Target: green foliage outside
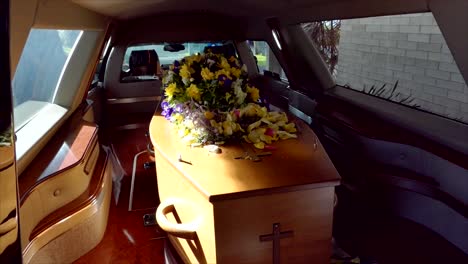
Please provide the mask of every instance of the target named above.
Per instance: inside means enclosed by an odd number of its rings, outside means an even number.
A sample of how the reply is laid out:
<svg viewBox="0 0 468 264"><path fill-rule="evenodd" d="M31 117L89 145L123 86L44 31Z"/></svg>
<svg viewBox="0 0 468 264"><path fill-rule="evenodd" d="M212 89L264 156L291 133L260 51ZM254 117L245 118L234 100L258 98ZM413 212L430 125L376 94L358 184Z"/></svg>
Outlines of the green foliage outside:
<svg viewBox="0 0 468 264"><path fill-rule="evenodd" d="M255 55L257 59L257 64L259 68L266 68L267 66L267 57L265 55L259 54L255 54Z"/></svg>
<svg viewBox="0 0 468 264"><path fill-rule="evenodd" d="M64 45L63 50L64 52L67 57L68 57L71 51L71 47L65 47Z"/></svg>

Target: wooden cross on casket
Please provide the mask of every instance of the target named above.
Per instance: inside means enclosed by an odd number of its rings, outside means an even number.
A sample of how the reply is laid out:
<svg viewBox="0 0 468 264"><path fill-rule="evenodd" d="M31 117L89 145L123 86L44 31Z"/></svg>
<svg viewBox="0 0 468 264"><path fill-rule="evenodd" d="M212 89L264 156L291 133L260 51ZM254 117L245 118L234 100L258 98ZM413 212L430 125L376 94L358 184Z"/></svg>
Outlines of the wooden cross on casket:
<svg viewBox="0 0 468 264"><path fill-rule="evenodd" d="M284 238L291 237L294 235L294 231L289 231L281 232L280 229L280 223L274 223L273 226L273 233L271 234L265 235L261 235L259 238L260 242L273 241L273 264L280 264L280 239Z"/></svg>

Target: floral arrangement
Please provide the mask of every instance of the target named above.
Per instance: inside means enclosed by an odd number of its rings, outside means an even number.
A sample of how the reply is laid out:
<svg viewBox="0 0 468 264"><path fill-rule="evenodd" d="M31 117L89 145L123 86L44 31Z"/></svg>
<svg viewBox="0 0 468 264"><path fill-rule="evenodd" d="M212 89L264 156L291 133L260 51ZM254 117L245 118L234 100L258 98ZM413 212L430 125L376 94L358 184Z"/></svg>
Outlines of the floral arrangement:
<svg viewBox="0 0 468 264"><path fill-rule="evenodd" d="M259 90L250 83L247 77L247 69L245 65L241 65L237 58L233 57L227 58L222 55L209 52L186 57L179 61L175 61L165 73L163 80L163 85L166 97L162 103L162 115L176 125L180 137L190 145L220 144L233 140L242 140L254 144L255 148L263 149L273 142L281 139L296 138L295 123L289 122L285 112L270 111L267 102L261 99Z"/></svg>

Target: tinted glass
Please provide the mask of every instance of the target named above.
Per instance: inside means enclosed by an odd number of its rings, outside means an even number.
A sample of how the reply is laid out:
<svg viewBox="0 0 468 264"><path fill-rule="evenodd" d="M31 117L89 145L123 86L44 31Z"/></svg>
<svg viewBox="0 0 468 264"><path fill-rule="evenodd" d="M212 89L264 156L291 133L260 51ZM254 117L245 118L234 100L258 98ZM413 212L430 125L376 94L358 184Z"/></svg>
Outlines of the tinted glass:
<svg viewBox="0 0 468 264"><path fill-rule="evenodd" d="M73 48L79 37L82 31L78 30L62 30L40 29L32 29L30 32L17 67L12 84L13 88L13 100L15 111L15 129L18 130L32 117L39 111L44 104L53 102L54 96L56 92L57 85L60 79L63 70L69 57L73 53Z"/></svg>
<svg viewBox="0 0 468 264"><path fill-rule="evenodd" d="M277 60L274 54L270 48L267 42L263 41L248 41L249 46L257 62L257 66L260 73L264 73L265 70L278 74L281 78L287 80L287 78L281 66Z"/></svg>
<svg viewBox="0 0 468 264"><path fill-rule="evenodd" d="M17 106L29 100L51 102L59 79L62 71L76 41L81 31L77 30L58 30L32 29L30 33L22 53L13 81L13 89L14 105Z"/></svg>
<svg viewBox="0 0 468 264"><path fill-rule="evenodd" d="M464 79L461 74L434 18L432 13L412 14L329 21L302 24L305 30L322 54L338 84L356 90L415 108L427 111L453 119L468 123L468 89Z"/></svg>
<svg viewBox="0 0 468 264"><path fill-rule="evenodd" d="M196 43L182 43L184 49L179 51L170 51L164 50L165 44L153 44L132 46L128 47L125 53L122 67L121 78L121 82L128 82L151 81L157 80L162 74L163 70L167 70L172 63L176 60L180 60L185 57L194 54L204 52L206 48L210 47L225 50L225 49L237 56L235 50L231 44L225 44L214 42L198 42ZM139 53L134 53L136 65L130 66L132 51L149 51L138 54ZM157 56L158 63L153 63L155 60L154 56Z"/></svg>
<svg viewBox="0 0 468 264"><path fill-rule="evenodd" d="M205 47L213 45L217 45L219 43L184 43L185 49L180 51L175 52L165 51L164 48L164 44L160 44L142 45L128 47L125 53L122 68L123 72L129 69L129 65L130 57L132 51L143 50L155 50L158 56L161 65L165 66L166 65L172 64L175 60L179 60L186 56L197 53L202 53Z"/></svg>

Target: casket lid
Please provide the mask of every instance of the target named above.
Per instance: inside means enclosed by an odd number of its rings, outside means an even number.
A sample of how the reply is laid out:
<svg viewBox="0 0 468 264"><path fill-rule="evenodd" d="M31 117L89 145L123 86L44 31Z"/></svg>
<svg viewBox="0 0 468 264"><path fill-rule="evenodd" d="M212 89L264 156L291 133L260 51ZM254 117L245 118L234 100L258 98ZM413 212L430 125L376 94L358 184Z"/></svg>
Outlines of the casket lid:
<svg viewBox="0 0 468 264"><path fill-rule="evenodd" d="M263 157L261 162L254 162L250 160L234 159L246 153L241 145L227 146L222 146L222 154L211 153L202 148L192 148L182 141L178 135L175 126L156 113L150 124L150 137L155 149L155 155L167 160L174 167L199 191L211 201L215 201L260 195L275 192L285 192L339 185L340 176L313 131L300 120L294 120L298 128L298 138L275 142L276 149L271 156ZM178 161L179 154L184 161L188 161L192 164ZM248 147L255 151L252 145Z"/></svg>

